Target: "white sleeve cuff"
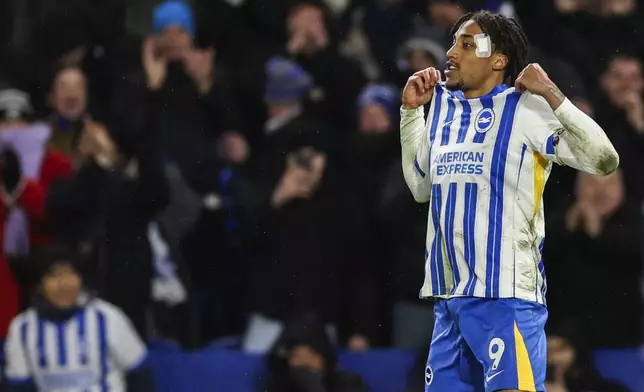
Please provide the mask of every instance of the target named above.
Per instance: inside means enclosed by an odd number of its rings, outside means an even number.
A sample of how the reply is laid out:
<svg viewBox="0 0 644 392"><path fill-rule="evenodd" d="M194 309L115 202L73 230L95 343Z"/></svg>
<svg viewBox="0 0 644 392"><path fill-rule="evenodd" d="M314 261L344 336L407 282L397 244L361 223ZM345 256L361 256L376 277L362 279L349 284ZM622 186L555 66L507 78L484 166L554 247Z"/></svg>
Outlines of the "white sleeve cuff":
<svg viewBox="0 0 644 392"><path fill-rule="evenodd" d="M555 116L558 118L562 115L568 114L571 113L571 110L574 111L580 110L567 98L564 99L564 100L554 111Z"/></svg>
<svg viewBox="0 0 644 392"><path fill-rule="evenodd" d="M401 118L415 118L419 116L423 117L424 115L424 108L422 105L415 109L404 109L401 105L400 110Z"/></svg>

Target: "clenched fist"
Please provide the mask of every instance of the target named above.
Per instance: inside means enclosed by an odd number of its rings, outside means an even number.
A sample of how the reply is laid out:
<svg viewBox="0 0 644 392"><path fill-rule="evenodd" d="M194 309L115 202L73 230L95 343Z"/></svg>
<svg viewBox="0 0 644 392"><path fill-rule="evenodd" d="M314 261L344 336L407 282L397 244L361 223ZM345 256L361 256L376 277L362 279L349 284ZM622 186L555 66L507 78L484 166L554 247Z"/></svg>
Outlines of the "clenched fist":
<svg viewBox="0 0 644 392"><path fill-rule="evenodd" d="M550 78L540 65L535 63L531 63L519 74L515 82L515 87L518 91L523 92L527 91L531 93L545 98L553 110L557 108L565 99L565 97Z"/></svg>
<svg viewBox="0 0 644 392"><path fill-rule="evenodd" d="M554 84L540 65L535 63L532 63L527 66L524 69L518 76L515 82L515 88L520 92L528 91L536 95L544 96Z"/></svg>
<svg viewBox="0 0 644 392"><path fill-rule="evenodd" d="M433 89L437 84L441 82L441 76L440 71L432 67L414 73L410 78L409 78L403 90L402 105L404 109L415 109L429 102L433 94Z"/></svg>

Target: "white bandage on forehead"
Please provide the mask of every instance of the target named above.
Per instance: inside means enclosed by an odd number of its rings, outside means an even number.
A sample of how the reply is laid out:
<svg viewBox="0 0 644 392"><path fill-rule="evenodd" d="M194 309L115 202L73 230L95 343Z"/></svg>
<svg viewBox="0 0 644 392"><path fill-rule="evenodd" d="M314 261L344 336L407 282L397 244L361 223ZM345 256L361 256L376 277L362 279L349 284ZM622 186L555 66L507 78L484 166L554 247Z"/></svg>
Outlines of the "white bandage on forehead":
<svg viewBox="0 0 644 392"><path fill-rule="evenodd" d="M494 45L491 41L490 37L485 33L474 34L474 39L476 47L475 53L477 57L482 58L486 58L491 56L494 50ZM455 39L464 34L465 34L464 30L466 26L464 23L455 34Z"/></svg>
<svg viewBox="0 0 644 392"><path fill-rule="evenodd" d="M477 57L482 58L486 58L491 56L493 51L493 45L489 36L485 33L482 33L474 35L474 40L476 45L476 49L475 53Z"/></svg>

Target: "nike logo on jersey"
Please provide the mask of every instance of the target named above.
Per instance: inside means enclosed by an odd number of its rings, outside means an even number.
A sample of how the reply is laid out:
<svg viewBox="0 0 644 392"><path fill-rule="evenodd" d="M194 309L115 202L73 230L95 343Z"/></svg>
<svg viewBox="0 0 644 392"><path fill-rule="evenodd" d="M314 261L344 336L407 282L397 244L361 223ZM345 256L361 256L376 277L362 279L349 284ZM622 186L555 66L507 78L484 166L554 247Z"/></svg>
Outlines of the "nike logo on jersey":
<svg viewBox="0 0 644 392"><path fill-rule="evenodd" d="M500 371L495 373L494 373L486 377L486 383L488 383L493 379L502 373L503 373L503 370Z"/></svg>

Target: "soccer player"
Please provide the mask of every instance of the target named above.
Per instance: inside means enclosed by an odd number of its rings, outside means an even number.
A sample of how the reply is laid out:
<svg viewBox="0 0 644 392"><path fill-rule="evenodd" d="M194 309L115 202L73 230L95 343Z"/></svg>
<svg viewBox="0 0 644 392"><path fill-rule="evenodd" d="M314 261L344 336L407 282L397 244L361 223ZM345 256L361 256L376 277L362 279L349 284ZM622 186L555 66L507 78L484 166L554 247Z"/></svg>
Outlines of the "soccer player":
<svg viewBox="0 0 644 392"><path fill-rule="evenodd" d="M426 391L436 392L503 391L544 391L546 360L546 281L541 256L544 238L543 190L553 162L596 175L606 175L617 169L619 157L603 130L564 96L538 64L525 65L528 40L515 20L484 11L462 16L453 29L454 41L447 54L446 82L442 82L440 72L433 68L417 72L409 78L403 93L401 132L404 177L416 201L430 203L426 253L425 281L420 293L421 298L435 298L435 327L425 374ZM428 117L424 122L423 106L431 101Z"/></svg>
<svg viewBox="0 0 644 392"><path fill-rule="evenodd" d="M5 344L7 392L53 392L57 391L80 392L149 392L153 391L153 383L150 370L146 365L147 350L128 319L121 311L112 305L89 295L82 290L82 280L78 271L76 257L66 251L51 248L40 251L32 257L33 265L42 275L38 292L35 297L33 306L15 318L10 327L9 335Z"/></svg>

